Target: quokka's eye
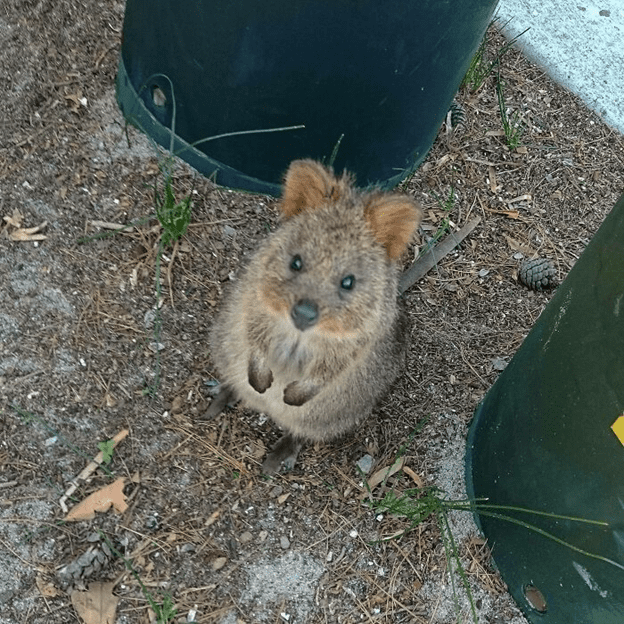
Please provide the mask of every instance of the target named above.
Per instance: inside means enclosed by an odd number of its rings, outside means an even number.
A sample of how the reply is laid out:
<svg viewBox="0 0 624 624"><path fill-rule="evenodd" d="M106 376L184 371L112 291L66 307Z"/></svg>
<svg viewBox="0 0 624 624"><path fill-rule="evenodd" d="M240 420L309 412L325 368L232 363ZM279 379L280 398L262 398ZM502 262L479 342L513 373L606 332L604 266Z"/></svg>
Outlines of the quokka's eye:
<svg viewBox="0 0 624 624"><path fill-rule="evenodd" d="M297 254L292 257L290 264L290 269L293 271L297 272L302 270L303 266L303 262L300 256L300 255Z"/></svg>
<svg viewBox="0 0 624 624"><path fill-rule="evenodd" d="M347 290L351 290L355 287L356 280L355 276L351 275L349 275L344 277L341 281L340 285L342 289Z"/></svg>

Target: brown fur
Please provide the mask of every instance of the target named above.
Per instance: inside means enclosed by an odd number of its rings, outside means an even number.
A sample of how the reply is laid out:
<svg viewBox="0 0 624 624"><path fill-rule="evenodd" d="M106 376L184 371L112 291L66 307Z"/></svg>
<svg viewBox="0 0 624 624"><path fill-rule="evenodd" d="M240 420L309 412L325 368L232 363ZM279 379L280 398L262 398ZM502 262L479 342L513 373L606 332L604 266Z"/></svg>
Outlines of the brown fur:
<svg viewBox="0 0 624 624"><path fill-rule="evenodd" d="M220 376L224 392L231 393L248 407L266 413L288 433L264 464L265 473L277 470L282 460L293 463L303 440L324 441L350 431L371 412L375 402L388 389L399 373L405 349L404 320L397 304L398 262L421 219L421 209L406 195L358 191L348 176L336 177L331 170L311 160L293 161L287 173L280 207L285 219L284 225L262 244L234 286L215 321L211 338L212 356Z"/></svg>

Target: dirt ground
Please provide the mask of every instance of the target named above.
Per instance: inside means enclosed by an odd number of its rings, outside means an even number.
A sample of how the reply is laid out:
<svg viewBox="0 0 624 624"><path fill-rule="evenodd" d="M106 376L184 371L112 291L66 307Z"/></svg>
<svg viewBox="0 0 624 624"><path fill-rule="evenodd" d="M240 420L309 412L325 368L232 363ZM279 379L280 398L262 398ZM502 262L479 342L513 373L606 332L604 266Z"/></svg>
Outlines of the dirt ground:
<svg viewBox="0 0 624 624"><path fill-rule="evenodd" d="M163 158L141 134L125 127L113 95L124 7L123 2L6 0L0 3L0 300L0 624L53 624L80 621L70 596L104 581L118 599L115 623L153 622L154 611L170 611L170 621L230 624L260 622L379 622L447 624L472 621L464 592L455 601L438 524L432 515L400 538L410 521L371 509L362 502L363 484L355 463L369 454L374 471L392 464L405 446L404 468L373 491L374 498L422 485L440 487L449 498L462 498L465 431L475 408L547 304L551 293L530 291L516 279L521 260L535 256L551 258L562 280L623 190L624 139L514 49L502 61L507 108L519 112L523 130L520 148L510 150L503 137L493 75L476 93L464 88L457 96L465 111L465 123L452 133L444 126L425 163L405 188L426 207L420 242L427 243L447 217L453 232L477 215L482 222L459 247L406 293L413 328L408 364L396 387L356 435L332 444L306 447L294 472L269 480L260 476L260 460L280 434L266 417L233 407L211 423L203 420L213 376L206 338L223 289L250 250L277 222L274 199L220 189L179 162L173 186L178 197L193 193L192 222L177 251L164 253L160 274L155 266L160 226L154 216L153 190ZM450 519L481 623L523 623L469 517L455 512ZM59 500L107 439L128 428L106 469L99 469L68 499L68 507L123 476L128 507L122 514L109 510L88 521L66 522ZM95 221L126 224L150 217L125 233L98 237L104 231ZM43 224L41 241L13 241L17 232ZM499 49L504 40L492 30L490 51ZM410 433L427 420L410 442Z"/></svg>

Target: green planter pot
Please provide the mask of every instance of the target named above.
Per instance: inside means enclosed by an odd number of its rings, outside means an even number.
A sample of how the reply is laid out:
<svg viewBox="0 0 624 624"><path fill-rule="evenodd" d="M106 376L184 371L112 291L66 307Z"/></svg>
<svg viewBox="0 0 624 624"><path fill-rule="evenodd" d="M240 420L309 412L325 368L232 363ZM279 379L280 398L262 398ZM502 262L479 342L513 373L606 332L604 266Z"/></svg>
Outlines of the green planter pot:
<svg viewBox="0 0 624 624"><path fill-rule="evenodd" d="M418 166L430 147L491 18L498 0L390 0L385 2L365 0L277 0L216 1L127 0L117 86L118 100L126 118L167 148L174 128L176 152L206 175L215 175L217 183L241 189L278 194L281 177L291 160L304 157L329 160L336 151L335 168L353 170L360 185L378 184L388 187L397 184ZM229 137L197 144L200 140L225 133L286 127L304 124L304 129Z"/></svg>
<svg viewBox="0 0 624 624"><path fill-rule="evenodd" d="M623 624L624 620L624 434L621 441L611 427L624 412L624 195L609 215L549 303L524 342L478 408L469 434L466 471L469 498L485 498L489 504L518 506L526 509L607 522L607 527L519 512L497 511L533 525L582 550L612 560L613 564L583 554L518 525L477 512L477 517L505 582L531 622L571 624Z"/></svg>

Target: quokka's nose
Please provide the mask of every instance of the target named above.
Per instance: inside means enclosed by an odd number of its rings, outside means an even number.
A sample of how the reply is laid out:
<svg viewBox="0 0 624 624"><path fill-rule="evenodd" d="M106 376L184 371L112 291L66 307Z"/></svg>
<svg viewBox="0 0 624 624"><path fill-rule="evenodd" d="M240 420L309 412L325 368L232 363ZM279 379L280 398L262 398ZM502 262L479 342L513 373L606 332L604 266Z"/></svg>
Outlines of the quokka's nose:
<svg viewBox="0 0 624 624"><path fill-rule="evenodd" d="M297 329L303 331L313 326L318 321L318 305L313 301L304 299L297 302L291 309L291 317Z"/></svg>

